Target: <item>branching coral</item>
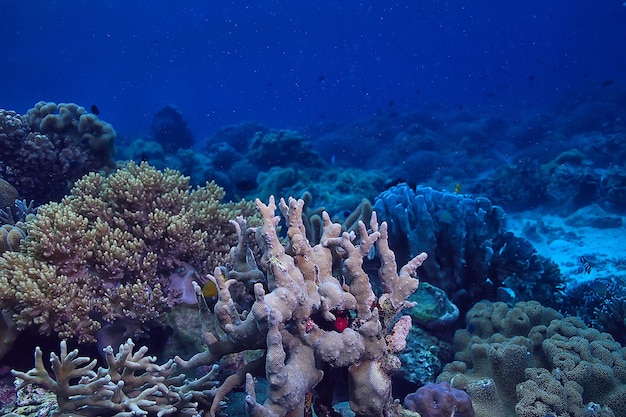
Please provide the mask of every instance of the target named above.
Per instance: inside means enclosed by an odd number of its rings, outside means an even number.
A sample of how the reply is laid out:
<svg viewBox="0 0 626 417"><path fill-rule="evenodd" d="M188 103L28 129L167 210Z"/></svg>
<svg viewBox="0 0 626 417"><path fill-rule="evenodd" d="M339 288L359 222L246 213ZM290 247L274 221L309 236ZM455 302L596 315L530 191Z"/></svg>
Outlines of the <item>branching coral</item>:
<svg viewBox="0 0 626 417"><path fill-rule="evenodd" d="M250 234L239 234L243 238L254 235L260 251L257 264L266 277L266 285L259 281L253 285L254 303L247 309L240 301L241 295L230 290L238 284L236 269L218 268L210 278L218 287L218 300L211 310L200 296L204 322L204 334L208 349L187 360L176 359L184 369L212 363L228 353L264 348L265 375L269 383L268 399L262 404L257 404L252 373L261 363L250 363L247 368L231 376L217 391L211 410L212 416L219 410L219 401L236 385L246 382L248 412L250 416L303 416L307 395L323 378L324 370L330 367L346 367L349 375L350 407L359 416L383 416L390 412L392 403L390 374L399 369L400 363L395 354L403 349L411 323L410 316L397 317L403 308L411 304L405 300L417 287L416 270L426 259L426 253L419 254L398 271L394 255L389 247L386 222L379 225L373 213L369 231L360 221L358 239L355 233L341 232L341 225L332 223L327 213L323 214L324 229L319 244L312 246L306 238L306 232L302 217L304 202L300 200L281 201L280 208L287 225L288 246L282 246L276 230L280 218L275 215L277 206L271 197L268 205L256 201L263 220L263 226ZM363 260L374 248L381 261L379 275L384 291L378 298L374 293L368 276L362 268ZM333 275L333 266L337 263L342 264L340 277Z"/></svg>
<svg viewBox="0 0 626 417"><path fill-rule="evenodd" d="M36 384L44 386L56 395L58 407L55 416L99 416L125 417L150 415L157 416L198 416L198 402L206 402L212 399L213 374L216 368L201 378L192 382L185 381L185 375L176 375L176 366L172 360L162 365L156 365L156 357L146 356L147 348L142 347L134 351L134 344L130 339L120 346L116 355L110 345L105 350L106 367L95 368L98 361L85 357L78 356L78 350L68 351L66 341L61 342L59 355L51 352L50 359L52 374L44 366L41 348L35 350L35 367L27 372L11 371L21 381L17 389L22 389L28 384Z"/></svg>
<svg viewBox="0 0 626 417"><path fill-rule="evenodd" d="M539 256L533 246L526 240L506 230L506 215L502 208L493 204L486 197L473 197L435 190L428 187L418 187L414 190L406 184L402 183L385 191L378 196L374 205L381 218L389 222L391 240L397 245L399 254L402 247L412 255L421 251L431 254L424 266L423 279L445 290L464 313L474 302L484 299L503 299L503 295L516 301L535 299L550 305L557 305L561 300L559 291L563 288L563 278L556 264Z"/></svg>
<svg viewBox="0 0 626 417"><path fill-rule="evenodd" d="M187 178L172 170L158 171L145 163L138 165L130 163L109 177L91 172L76 183L71 194L58 203L50 203L40 207L37 216L27 222L28 235L18 253L7 252L0 259L0 307L12 314L20 330L34 325L44 334L56 333L62 338L74 338L81 342L94 342L99 328L114 322L126 326L127 337L141 332L141 326L160 317L170 306L183 302L196 303L191 281L202 281L206 270L225 261L231 245L237 241L228 220L238 214L252 216L254 206L247 202L222 204L223 190L213 183L191 190Z"/></svg>
<svg viewBox="0 0 626 417"><path fill-rule="evenodd" d="M303 201L291 199L288 204L281 199L280 209L286 219L288 240L286 248L277 233L276 205L272 197L267 205L256 200L264 224L257 228L249 228L242 216L233 221L239 240L230 252L230 262L223 267L217 267L209 277L218 288L218 298L210 309L198 283L193 282L203 321L203 332L208 348L187 361L179 358L160 366L142 348L134 352L134 345L130 340L121 346L116 356L110 347L105 348L107 367L94 371L96 362L67 351L66 343L62 342L60 355L51 354L52 376L44 366L40 349L35 352L35 368L27 372L12 371L23 380L20 389L28 383L43 385L56 394L60 415L127 417L132 415L183 416L203 415L198 409L208 409L212 417L218 412L226 395L236 386L245 384L247 409L250 417L303 416L310 410L307 399L330 368L347 367L350 390L350 406L357 416L383 417L397 412L391 393L391 373L399 369L400 363L395 354L404 349L406 337L411 327L411 318L398 315L404 307L412 305L407 299L418 287L416 272L426 258L426 253L419 254L398 271L394 255L388 245L387 224L378 224L374 212L369 231L361 221L358 234L345 232L324 213L324 227L321 243L311 246L306 238L302 217ZM200 379L183 382L184 376L173 377L175 366L190 369L208 365L229 354L254 349L264 349L264 355L248 363L217 386L213 383L216 367ZM379 278L385 291L376 297L362 266L363 258L375 248L380 260ZM253 373L262 374L263 368L269 385L266 402L257 403ZM341 276L333 276L333 265L337 262L343 264ZM319 409L331 410L331 402L324 402Z"/></svg>

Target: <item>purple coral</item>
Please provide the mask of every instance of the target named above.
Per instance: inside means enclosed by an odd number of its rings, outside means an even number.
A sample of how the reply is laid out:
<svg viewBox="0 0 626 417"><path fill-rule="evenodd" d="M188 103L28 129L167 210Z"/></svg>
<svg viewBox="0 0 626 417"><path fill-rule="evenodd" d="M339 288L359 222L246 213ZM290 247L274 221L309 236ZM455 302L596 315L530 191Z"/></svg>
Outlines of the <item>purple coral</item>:
<svg viewBox="0 0 626 417"><path fill-rule="evenodd" d="M87 173L100 170L109 171L116 167L113 158L116 133L111 125L101 120L95 115L88 113L84 108L72 103L53 103L39 102L23 116L12 110L0 110L0 175L16 189L19 194L33 199L38 203L43 203L53 200L59 200L69 192L69 185Z"/></svg>
<svg viewBox="0 0 626 417"><path fill-rule="evenodd" d="M403 405L406 409L417 412L423 417L474 417L474 410L469 396L465 391L453 388L446 382L442 382L437 384L429 383L420 388L414 393L407 395L404 400Z"/></svg>

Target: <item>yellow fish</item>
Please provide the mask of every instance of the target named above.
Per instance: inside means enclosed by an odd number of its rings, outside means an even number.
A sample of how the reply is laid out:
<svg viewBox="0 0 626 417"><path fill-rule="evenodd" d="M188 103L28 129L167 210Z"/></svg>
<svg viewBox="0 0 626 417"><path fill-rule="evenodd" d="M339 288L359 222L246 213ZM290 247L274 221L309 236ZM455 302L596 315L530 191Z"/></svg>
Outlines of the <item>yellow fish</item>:
<svg viewBox="0 0 626 417"><path fill-rule="evenodd" d="M205 284L202 289L202 292L203 296L208 298L212 297L216 297L218 294L218 290L215 284L210 280L208 280Z"/></svg>

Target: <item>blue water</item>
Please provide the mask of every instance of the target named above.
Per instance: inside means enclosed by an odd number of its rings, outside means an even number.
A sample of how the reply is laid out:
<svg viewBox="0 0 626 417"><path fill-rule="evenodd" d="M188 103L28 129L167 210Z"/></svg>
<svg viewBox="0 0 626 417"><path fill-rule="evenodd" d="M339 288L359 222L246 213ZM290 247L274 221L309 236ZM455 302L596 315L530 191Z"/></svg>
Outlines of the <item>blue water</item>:
<svg viewBox="0 0 626 417"><path fill-rule="evenodd" d="M102 118L114 125L120 136L135 136L148 133L153 114L166 104L173 104L184 114L197 141L208 137L224 125L252 120L277 128L295 128L362 117L381 111L427 109L432 105L513 113L552 103L608 80L623 84L626 80L626 7L618 0L554 2L535 0L521 2L477 1L394 1L288 2L266 1L245 2L189 1L183 2L141 1L66 1L5 2L0 3L0 33L3 55L0 71L0 107L24 113L39 100L98 105Z"/></svg>

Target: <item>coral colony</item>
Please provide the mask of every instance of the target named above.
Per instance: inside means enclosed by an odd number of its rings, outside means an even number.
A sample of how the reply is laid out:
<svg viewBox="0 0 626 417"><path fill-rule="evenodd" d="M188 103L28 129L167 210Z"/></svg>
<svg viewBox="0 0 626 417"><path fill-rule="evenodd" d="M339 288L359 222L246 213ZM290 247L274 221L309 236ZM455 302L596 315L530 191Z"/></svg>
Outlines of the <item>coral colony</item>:
<svg viewBox="0 0 626 417"><path fill-rule="evenodd" d="M304 415L308 395L324 377L323 369L342 366L348 370L350 408L359 416L381 416L390 413L394 404L391 392L391 374L399 369L400 363L395 354L403 350L411 324L409 316L398 317L399 312L410 304L405 299L419 287L415 274L427 256L422 252L398 271L394 255L388 246L386 223L378 224L374 215L368 229L361 221L359 237L344 231L325 214L322 242L312 247L306 239L302 215L303 200L280 201L279 208L287 224L288 243L284 247L277 234L278 218L274 199L270 198L268 205L256 200L264 224L259 228L249 229L242 218L238 219L239 242L231 251L230 268L218 267L209 278L218 288L217 301L212 309L208 307L198 285L196 291L203 316L203 332L207 349L187 360L179 358L160 366L141 349L135 351L131 340L123 344L116 356L110 347L105 350L107 367L94 370L96 362L77 356L77 351L69 352L64 342L60 354L52 356L53 376L44 368L41 350L36 351L36 368L28 372L13 372L25 383L43 384L57 395L60 412L81 415L132 415L127 413L147 414L159 410L160 414L198 415L197 404L210 404L211 416L219 411L221 402L234 386L245 383L247 409L250 416ZM213 364L224 355L263 348L263 355L220 384L210 374L192 382L172 375L177 367L185 370ZM379 279L385 291L379 297L374 294L368 275L362 269L363 260L374 247L380 259ZM263 369L269 384L267 398L262 404L256 401L253 373ZM242 311L239 307L243 295L234 296L229 288L241 282L255 297L249 311ZM249 261L255 256L247 242L254 238L260 249L260 261L257 266ZM339 278L332 275L333 264L340 261L346 272ZM341 318L345 311L349 314L349 319Z"/></svg>
<svg viewBox="0 0 626 417"><path fill-rule="evenodd" d="M514 165L500 167L475 184L453 181L450 193L393 179L381 170L338 167L334 156L338 149L335 134L322 135L315 147L300 133L248 123L220 130L204 154L191 149L167 149L170 134L182 135L187 146L193 139L180 111L167 107L155 118L152 141L139 139L125 147L128 162L113 161L115 133L111 125L76 104L39 102L24 115L0 109L0 361L0 406L1 415L113 417L152 416L355 417L626 417L625 300L623 277L604 271L609 261L621 268L624 262L577 245L567 277L561 270L568 265L540 255L535 246L543 241L565 245L564 229L545 223L541 215L524 222L521 236L508 229L504 204L536 201L554 202L570 225L607 230L623 228L622 217L610 211L624 208L626 192L622 134L595 137L594 165L607 160L613 165L601 170L587 163L589 152L562 149L542 163L522 158ZM391 149L382 149L378 140L368 148L360 135L356 154L377 168L383 159L404 175L422 175L451 151L433 151L437 129L421 129L418 117L398 114L405 122L387 126ZM24 340L37 342L34 364L12 361ZM402 143L412 148L410 157L392 148ZM166 342L151 336L172 331ZM275 199L274 195L296 195L302 198ZM378 118L367 129L380 131ZM181 165L181 171L168 168L170 162ZM331 210L313 205L329 203Z"/></svg>

